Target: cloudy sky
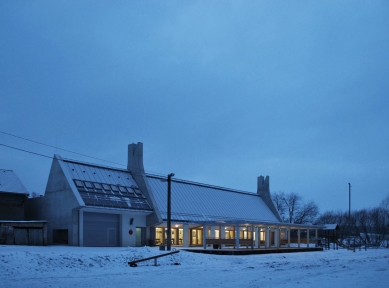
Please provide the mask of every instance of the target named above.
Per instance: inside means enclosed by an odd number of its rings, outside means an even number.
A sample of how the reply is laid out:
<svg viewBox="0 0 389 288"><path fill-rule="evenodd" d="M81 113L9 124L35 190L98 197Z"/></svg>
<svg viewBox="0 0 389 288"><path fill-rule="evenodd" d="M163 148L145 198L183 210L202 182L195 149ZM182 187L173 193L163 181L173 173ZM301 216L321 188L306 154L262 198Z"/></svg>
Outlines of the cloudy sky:
<svg viewBox="0 0 389 288"><path fill-rule="evenodd" d="M52 159L13 149L5 145L52 157L56 153L66 158L124 168L127 163L127 144L137 142L144 142L145 171L161 174L175 173L177 178L254 192L258 175L269 175L271 191L297 192L307 200L314 200L323 212L327 210L348 210L348 183L352 184L352 210L377 206L389 192L389 35L389 1L93 1L20 1L2 0L0 8L0 168L14 170L30 192L44 193ZM106 162L61 150L59 148L113 162ZM49 145L45 146L15 137L9 134Z"/></svg>

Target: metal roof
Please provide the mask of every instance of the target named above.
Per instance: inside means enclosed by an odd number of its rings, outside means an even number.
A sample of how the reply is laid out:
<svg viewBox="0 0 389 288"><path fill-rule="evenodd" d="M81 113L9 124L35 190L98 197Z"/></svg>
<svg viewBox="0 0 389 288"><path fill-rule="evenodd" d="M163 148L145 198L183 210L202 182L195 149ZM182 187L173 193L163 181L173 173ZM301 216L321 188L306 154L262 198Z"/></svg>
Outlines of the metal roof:
<svg viewBox="0 0 389 288"><path fill-rule="evenodd" d="M265 222L280 223L276 217L258 194L251 193L197 183L174 179L172 179L171 188L171 221L196 222L223 221L236 221ZM152 175L147 175L148 182L157 203L162 219L167 219L167 179Z"/></svg>
<svg viewBox="0 0 389 288"><path fill-rule="evenodd" d="M138 186L128 170L114 168L97 165L89 164L65 159L63 160L72 176L72 179L84 180L87 181L103 183L115 185L130 186Z"/></svg>
<svg viewBox="0 0 389 288"><path fill-rule="evenodd" d="M146 198L142 193L129 171L122 169L118 169L68 160L62 160L66 168L70 174L78 192L86 205L87 206L123 209L141 210L153 211Z"/></svg>
<svg viewBox="0 0 389 288"><path fill-rule="evenodd" d="M0 192L23 194L29 194L29 193L15 173L11 170L8 170L0 169Z"/></svg>

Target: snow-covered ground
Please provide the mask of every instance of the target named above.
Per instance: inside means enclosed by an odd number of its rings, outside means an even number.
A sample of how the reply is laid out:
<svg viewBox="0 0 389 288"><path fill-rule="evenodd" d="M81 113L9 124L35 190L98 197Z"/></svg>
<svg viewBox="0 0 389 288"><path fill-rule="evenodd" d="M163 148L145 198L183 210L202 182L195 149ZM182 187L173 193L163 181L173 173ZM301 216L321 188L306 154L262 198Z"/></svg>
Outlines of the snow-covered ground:
<svg viewBox="0 0 389 288"><path fill-rule="evenodd" d="M176 254L158 259L158 266L154 266L154 260L139 263L139 267L133 268L126 263L134 258L147 257L167 252L160 251L155 247L147 247L135 248L130 247L104 248L57 246L38 247L26 246L11 246L1 245L0 250L0 287L166 287L350 287L389 287L389 249L371 249L353 252L344 249L315 252L239 256L225 256L194 253L183 251Z"/></svg>

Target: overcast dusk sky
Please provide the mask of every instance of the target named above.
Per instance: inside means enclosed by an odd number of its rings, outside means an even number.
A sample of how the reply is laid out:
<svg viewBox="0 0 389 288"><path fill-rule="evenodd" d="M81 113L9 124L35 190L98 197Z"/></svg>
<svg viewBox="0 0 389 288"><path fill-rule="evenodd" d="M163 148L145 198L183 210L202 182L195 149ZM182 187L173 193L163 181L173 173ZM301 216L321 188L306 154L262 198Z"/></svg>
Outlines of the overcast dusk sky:
<svg viewBox="0 0 389 288"><path fill-rule="evenodd" d="M270 191L296 192L319 205L321 212L328 210L348 210L348 183L351 183L352 210L378 206L389 190L389 1L85 1L18 1L2 0L0 7L0 131L53 146L121 164L127 165L127 144L144 142L144 163L146 171L161 174L175 173L177 178L252 192L256 192L257 175L270 175ZM0 146L0 168L14 170L29 191L44 194L52 159ZM71 153L0 133L0 144L51 156L57 153L66 158L117 167L126 167Z"/></svg>

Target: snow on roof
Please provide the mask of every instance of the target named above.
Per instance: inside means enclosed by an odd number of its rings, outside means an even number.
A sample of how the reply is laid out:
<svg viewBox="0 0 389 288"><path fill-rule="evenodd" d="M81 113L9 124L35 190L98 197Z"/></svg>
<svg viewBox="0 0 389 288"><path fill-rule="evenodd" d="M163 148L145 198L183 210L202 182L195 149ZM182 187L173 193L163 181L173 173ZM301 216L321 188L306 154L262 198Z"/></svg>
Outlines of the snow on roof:
<svg viewBox="0 0 389 288"><path fill-rule="evenodd" d="M197 183L174 179L171 186L171 219L174 221L187 221L191 222L212 221L237 221L268 222L279 223L279 221L262 199L258 194L251 193ZM152 175L147 175L149 185L156 200L157 205L163 219L167 219L167 179Z"/></svg>
<svg viewBox="0 0 389 288"><path fill-rule="evenodd" d="M90 164L64 159L63 161L67 166L71 174L73 179L95 182L110 184L114 185L131 186L138 186L129 171L124 169L114 168L97 165Z"/></svg>
<svg viewBox="0 0 389 288"><path fill-rule="evenodd" d="M69 160L63 160L64 164L76 186L78 192L86 205L89 206L110 208L123 209L129 209L146 211L153 211L147 200L140 190L137 184L128 170L113 168L97 165L77 162Z"/></svg>
<svg viewBox="0 0 389 288"><path fill-rule="evenodd" d="M326 227L322 230L334 230L338 229L338 224L325 224L324 227Z"/></svg>
<svg viewBox="0 0 389 288"><path fill-rule="evenodd" d="M11 170L8 170L0 169L0 192L4 193L30 194L29 193L15 173Z"/></svg>

